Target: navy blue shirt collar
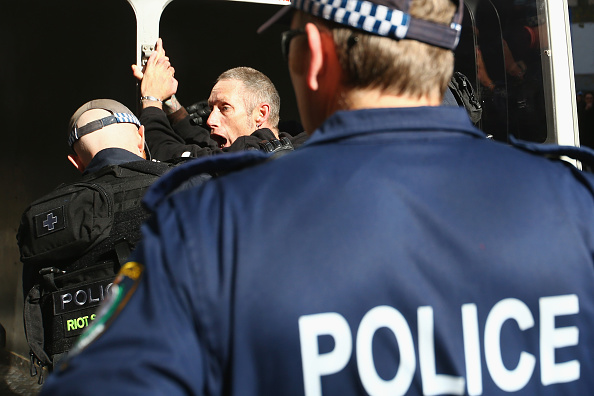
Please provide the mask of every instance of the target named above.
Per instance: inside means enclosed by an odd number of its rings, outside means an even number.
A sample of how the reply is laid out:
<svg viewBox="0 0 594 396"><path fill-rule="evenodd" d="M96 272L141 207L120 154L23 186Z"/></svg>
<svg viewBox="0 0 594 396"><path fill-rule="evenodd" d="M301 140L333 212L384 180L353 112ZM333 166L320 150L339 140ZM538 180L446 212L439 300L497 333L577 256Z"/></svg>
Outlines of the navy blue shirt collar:
<svg viewBox="0 0 594 396"><path fill-rule="evenodd" d="M380 108L346 111L338 111L328 118L311 136L306 145L316 144L368 133L401 132L427 131L434 132L438 131L464 133L477 137L485 138L485 134L474 127L463 107L443 106L431 106L429 107L392 108Z"/></svg>
<svg viewBox="0 0 594 396"><path fill-rule="evenodd" d="M108 148L100 151L95 155L83 173L83 175L89 174L97 171L106 166L115 165L136 161L143 160L143 158L124 149L118 148Z"/></svg>

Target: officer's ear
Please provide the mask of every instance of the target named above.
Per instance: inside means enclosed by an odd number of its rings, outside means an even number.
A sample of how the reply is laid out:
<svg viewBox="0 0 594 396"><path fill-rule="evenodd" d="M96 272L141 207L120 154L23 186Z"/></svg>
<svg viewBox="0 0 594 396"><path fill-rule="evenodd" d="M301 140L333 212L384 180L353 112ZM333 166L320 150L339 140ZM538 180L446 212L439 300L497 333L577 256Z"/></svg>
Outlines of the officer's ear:
<svg viewBox="0 0 594 396"><path fill-rule="evenodd" d="M72 163L74 167L80 171L81 173L84 172L84 171L86 167L78 155L74 155L70 154L69 156L68 154L68 160Z"/></svg>
<svg viewBox="0 0 594 396"><path fill-rule="evenodd" d="M324 54L324 48L322 35L316 26L312 23L306 23L305 30L307 34L308 41L308 45L310 52L310 59L309 66L307 70L306 79L309 88L313 91L317 91L319 87L319 79L326 66L324 63L325 59Z"/></svg>
<svg viewBox="0 0 594 396"><path fill-rule="evenodd" d="M137 146L139 155L146 159L146 154L144 153L145 145L145 129L143 125L141 125L138 129L137 134L138 132L138 142Z"/></svg>

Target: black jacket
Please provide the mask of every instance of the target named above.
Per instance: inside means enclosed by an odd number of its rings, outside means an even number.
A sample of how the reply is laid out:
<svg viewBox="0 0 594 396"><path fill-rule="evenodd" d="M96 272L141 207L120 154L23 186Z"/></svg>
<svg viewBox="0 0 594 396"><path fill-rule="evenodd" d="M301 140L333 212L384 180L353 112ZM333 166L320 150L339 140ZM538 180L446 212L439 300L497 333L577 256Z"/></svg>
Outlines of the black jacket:
<svg viewBox="0 0 594 396"><path fill-rule="evenodd" d="M186 111L182 109L168 117L163 110L156 107L150 107L143 109L140 118L141 124L145 126L146 141L152 158L162 161L180 157L199 157L227 152L235 152L262 148L259 143L276 139L272 131L266 128L259 129L248 136L241 136L229 147L221 149L216 141L210 138L210 132L202 127L192 124L189 116ZM295 136L284 132L279 132L279 138L286 137L292 142L293 148L297 148L306 141L309 136L305 131Z"/></svg>

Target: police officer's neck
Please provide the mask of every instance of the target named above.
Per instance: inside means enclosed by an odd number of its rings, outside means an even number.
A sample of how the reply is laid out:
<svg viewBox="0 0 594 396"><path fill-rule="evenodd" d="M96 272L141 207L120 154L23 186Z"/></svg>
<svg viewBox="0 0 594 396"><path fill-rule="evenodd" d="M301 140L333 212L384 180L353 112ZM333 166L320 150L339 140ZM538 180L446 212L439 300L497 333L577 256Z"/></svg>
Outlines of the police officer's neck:
<svg viewBox="0 0 594 396"><path fill-rule="evenodd" d="M351 90L345 95L343 104L346 110L353 110L371 108L386 108L409 107L432 106L437 106L441 104L441 99L438 94L415 97L404 95L397 95L389 94L379 90L373 89L371 90Z"/></svg>

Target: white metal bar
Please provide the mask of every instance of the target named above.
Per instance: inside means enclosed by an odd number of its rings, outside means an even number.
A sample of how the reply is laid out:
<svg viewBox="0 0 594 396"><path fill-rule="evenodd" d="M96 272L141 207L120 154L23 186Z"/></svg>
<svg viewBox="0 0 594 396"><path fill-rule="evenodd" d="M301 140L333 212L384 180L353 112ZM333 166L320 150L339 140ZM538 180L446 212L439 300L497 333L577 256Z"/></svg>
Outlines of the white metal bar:
<svg viewBox="0 0 594 396"><path fill-rule="evenodd" d="M572 49L568 5L567 0L547 0L547 17L548 37L551 49L542 56L550 56L552 71L552 86L556 141L555 143L563 145L579 145L579 135L577 117Z"/></svg>
<svg viewBox="0 0 594 396"><path fill-rule="evenodd" d="M134 10L137 22L137 50L136 54L137 64L140 65L143 63L143 57L146 58L154 48L156 42L159 37L159 24L161 15L166 6L173 0L127 0Z"/></svg>

